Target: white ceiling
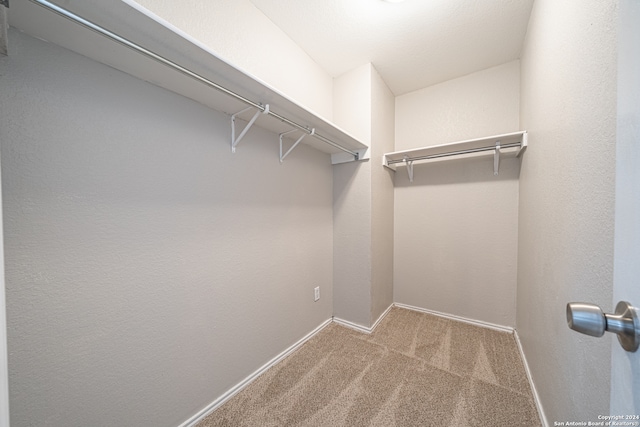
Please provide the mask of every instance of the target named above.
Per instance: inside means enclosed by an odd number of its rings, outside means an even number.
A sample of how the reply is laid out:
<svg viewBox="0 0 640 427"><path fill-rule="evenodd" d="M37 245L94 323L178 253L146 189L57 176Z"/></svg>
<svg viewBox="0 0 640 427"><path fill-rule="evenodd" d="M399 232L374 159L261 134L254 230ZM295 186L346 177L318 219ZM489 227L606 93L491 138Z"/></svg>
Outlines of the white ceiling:
<svg viewBox="0 0 640 427"><path fill-rule="evenodd" d="M257 7L332 76L336 77L361 65L371 62L396 96L494 66L519 58L525 34L533 0L406 0L401 3L388 3L381 0L250 0Z"/></svg>

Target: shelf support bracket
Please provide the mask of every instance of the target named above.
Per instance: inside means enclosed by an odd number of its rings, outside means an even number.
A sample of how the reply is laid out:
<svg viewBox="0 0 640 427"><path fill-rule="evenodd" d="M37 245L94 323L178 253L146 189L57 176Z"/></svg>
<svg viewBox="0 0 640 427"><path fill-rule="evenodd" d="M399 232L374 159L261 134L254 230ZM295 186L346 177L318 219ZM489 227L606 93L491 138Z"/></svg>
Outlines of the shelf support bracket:
<svg viewBox="0 0 640 427"><path fill-rule="evenodd" d="M283 155L283 136L296 131L295 129L290 131L279 134L280 150L280 163L283 163L284 159L292 152L303 139L307 135L303 133L289 149ZM310 134L312 137L315 133L315 128L312 128Z"/></svg>
<svg viewBox="0 0 640 427"><path fill-rule="evenodd" d="M494 176L496 176L499 174L500 154L500 141L497 141L494 153Z"/></svg>
<svg viewBox="0 0 640 427"><path fill-rule="evenodd" d="M265 104L264 110L258 110L250 120L241 132L236 139L236 128L235 124L236 120L236 116L245 112L253 108L254 107L249 107L240 111L236 113L231 116L232 139L231 144L231 149L232 153L236 153L236 147L260 115L269 113L269 104Z"/></svg>
<svg viewBox="0 0 640 427"><path fill-rule="evenodd" d="M414 174L413 167L413 162L414 161L410 160L406 155L403 160L406 165L408 174L409 180L412 184L413 181Z"/></svg>

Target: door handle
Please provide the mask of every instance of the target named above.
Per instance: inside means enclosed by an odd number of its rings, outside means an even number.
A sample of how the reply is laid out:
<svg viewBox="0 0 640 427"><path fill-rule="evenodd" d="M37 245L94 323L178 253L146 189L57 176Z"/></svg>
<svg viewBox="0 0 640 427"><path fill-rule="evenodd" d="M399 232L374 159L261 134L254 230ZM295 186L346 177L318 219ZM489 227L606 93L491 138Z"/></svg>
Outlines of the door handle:
<svg viewBox="0 0 640 427"><path fill-rule="evenodd" d="M614 314L605 314L600 307L593 304L572 302L567 304L566 311L567 321L569 328L584 334L596 337L601 337L605 331L616 333L621 346L627 351L634 352L638 349L640 342L640 323L638 319L637 309L633 307L629 302L621 301L617 305Z"/></svg>

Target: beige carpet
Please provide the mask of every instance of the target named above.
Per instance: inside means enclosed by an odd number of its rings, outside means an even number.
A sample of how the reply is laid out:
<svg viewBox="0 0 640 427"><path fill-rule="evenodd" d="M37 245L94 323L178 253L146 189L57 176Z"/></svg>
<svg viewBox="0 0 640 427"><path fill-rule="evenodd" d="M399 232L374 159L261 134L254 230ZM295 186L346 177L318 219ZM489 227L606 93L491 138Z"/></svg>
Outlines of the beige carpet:
<svg viewBox="0 0 640 427"><path fill-rule="evenodd" d="M226 426L447 426L454 427L477 426L541 426L532 395L513 335L400 308L393 308L370 336L332 323L281 363L272 368L202 421L197 427Z"/></svg>

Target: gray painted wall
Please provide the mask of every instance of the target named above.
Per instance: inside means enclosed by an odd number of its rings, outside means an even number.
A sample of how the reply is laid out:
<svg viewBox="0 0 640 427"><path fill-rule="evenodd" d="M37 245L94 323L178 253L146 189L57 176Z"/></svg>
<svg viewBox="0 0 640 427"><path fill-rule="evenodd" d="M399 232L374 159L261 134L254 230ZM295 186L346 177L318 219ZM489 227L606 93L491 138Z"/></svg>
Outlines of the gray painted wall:
<svg viewBox="0 0 640 427"><path fill-rule="evenodd" d="M522 56L521 125L530 132L530 147L523 159L520 180L517 329L549 422L597 420L597 415L609 414L610 350L612 336L596 339L570 331L566 326L565 306L568 301L586 301L610 308L612 298L616 135L616 2L591 0L537 0L534 5Z"/></svg>
<svg viewBox="0 0 640 427"><path fill-rule="evenodd" d="M493 175L493 156L489 154L470 158L455 158L414 164L414 182L410 184L405 167L399 167L395 176L394 301L401 303L504 326L515 326L515 309L517 265L519 159L503 156L498 177ZM509 63L401 96L396 98L396 150L403 150L519 131L519 61Z"/></svg>
<svg viewBox="0 0 640 427"><path fill-rule="evenodd" d="M333 180L334 208L334 250L333 254L334 264L333 278L334 290L334 316L361 326L369 327L371 323L370 309L371 305L372 255L371 246L371 166L371 161L338 164L334 166Z"/></svg>
<svg viewBox="0 0 640 427"><path fill-rule="evenodd" d="M370 328L393 302L393 200L394 196L393 175L381 166L383 153L393 151L394 123L394 96L371 64L367 64L334 79L334 120L336 124L350 132L361 140L370 143L369 161L334 165L334 314L337 318Z"/></svg>
<svg viewBox="0 0 640 427"><path fill-rule="evenodd" d="M14 426L177 426L332 315L332 168L328 156L306 147L297 148L281 166L278 160L277 136L254 127L232 156L229 149L229 118L186 99L55 46L11 31L11 56L0 58L0 129L6 261L11 421ZM313 287L321 286L321 301L313 302Z"/></svg>
<svg viewBox="0 0 640 427"><path fill-rule="evenodd" d="M0 55L6 55L8 51L8 38L7 34L8 28L7 10L4 6L0 6Z"/></svg>
<svg viewBox="0 0 640 427"><path fill-rule="evenodd" d="M373 164L369 161L334 164L333 176L334 270L333 274L334 294L334 317L367 327L371 325L372 238L371 234L372 216L372 198L371 175ZM333 111L334 123L365 143L371 144L371 65L367 64L334 79L333 96L334 107Z"/></svg>
<svg viewBox="0 0 640 427"><path fill-rule="evenodd" d="M620 0L618 23L618 83L616 165L615 247L614 276L614 288L611 309L621 300L631 302L636 308L640 303L640 287L638 283L640 276L640 223L638 219L640 212L640 126L640 48L640 2L633 0ZM626 351L614 341L612 348L612 357L610 410L611 414L640 414L640 352L631 353Z"/></svg>
<svg viewBox="0 0 640 427"><path fill-rule="evenodd" d="M378 73L376 69L371 67L371 76L372 100L371 107L371 160L372 168L371 172L372 204L371 212L372 268L371 303L371 323L375 322L393 302L393 273L394 199L394 173L386 168L381 166L384 153L394 151L395 107L395 98Z"/></svg>
<svg viewBox="0 0 640 427"><path fill-rule="evenodd" d="M249 0L220 1L184 0L177 2L173 0L135 0L141 5L212 49L216 54L274 88L296 102L328 120L332 120L332 77L322 68L280 28L263 13ZM87 0L65 0L79 2L87 2Z"/></svg>
<svg viewBox="0 0 640 427"><path fill-rule="evenodd" d="M9 403L7 354L6 321L6 312L4 274L4 259L3 248L0 248L0 259L3 263L0 267L0 358L0 427L9 427ZM4 7L0 6L0 57L7 54L7 31L8 29L6 11ZM0 225L0 238L3 242L3 235L2 228Z"/></svg>

